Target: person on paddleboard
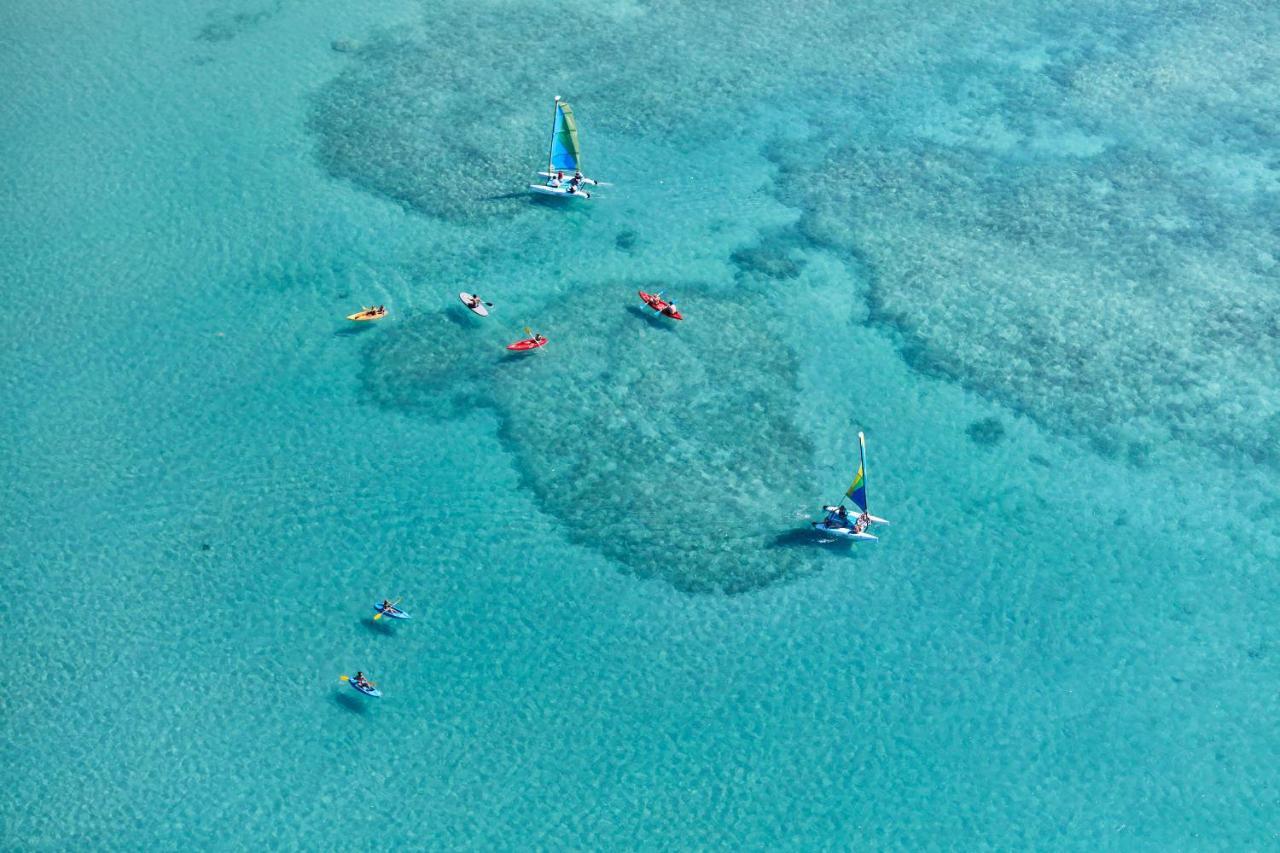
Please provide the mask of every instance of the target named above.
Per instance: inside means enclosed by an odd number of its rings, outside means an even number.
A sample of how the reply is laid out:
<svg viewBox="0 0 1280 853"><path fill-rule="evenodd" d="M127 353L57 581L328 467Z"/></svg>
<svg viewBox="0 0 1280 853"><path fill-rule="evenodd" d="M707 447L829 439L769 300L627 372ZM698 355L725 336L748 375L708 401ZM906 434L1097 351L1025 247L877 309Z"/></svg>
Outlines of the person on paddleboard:
<svg viewBox="0 0 1280 853"><path fill-rule="evenodd" d="M483 302L477 294L473 294L466 302L467 306L472 309L478 308Z"/></svg>

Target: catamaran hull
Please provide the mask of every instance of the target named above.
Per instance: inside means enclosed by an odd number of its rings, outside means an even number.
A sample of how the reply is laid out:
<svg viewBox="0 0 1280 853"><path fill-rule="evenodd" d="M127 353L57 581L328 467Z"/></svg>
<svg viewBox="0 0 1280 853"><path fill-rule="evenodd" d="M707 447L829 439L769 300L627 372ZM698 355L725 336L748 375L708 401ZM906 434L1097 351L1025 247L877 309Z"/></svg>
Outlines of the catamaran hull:
<svg viewBox="0 0 1280 853"><path fill-rule="evenodd" d="M554 196L586 199L590 199L590 193L582 190L570 193L566 187L551 187L546 185L534 184L528 187L533 191L542 194Z"/></svg>
<svg viewBox="0 0 1280 853"><path fill-rule="evenodd" d="M827 526L821 522L810 522L813 529L818 532L856 541L866 541L873 542L878 541L878 537L868 533L862 532L856 532L850 528L832 528Z"/></svg>

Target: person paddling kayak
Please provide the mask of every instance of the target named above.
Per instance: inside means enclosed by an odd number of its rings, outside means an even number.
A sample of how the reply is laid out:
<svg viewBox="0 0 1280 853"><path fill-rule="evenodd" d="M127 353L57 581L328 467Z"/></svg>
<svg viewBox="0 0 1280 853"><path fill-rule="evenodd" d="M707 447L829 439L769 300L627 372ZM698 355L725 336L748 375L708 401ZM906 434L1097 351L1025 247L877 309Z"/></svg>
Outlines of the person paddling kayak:
<svg viewBox="0 0 1280 853"><path fill-rule="evenodd" d="M683 320L682 316L676 307L674 301L663 299L664 290L651 294L644 291L638 291L639 295L648 307L655 311L660 315L676 320Z"/></svg>
<svg viewBox="0 0 1280 853"><path fill-rule="evenodd" d="M515 342L507 346L507 350L518 351L524 351L536 349L542 347L548 342L547 338L539 333L535 333L529 338Z"/></svg>

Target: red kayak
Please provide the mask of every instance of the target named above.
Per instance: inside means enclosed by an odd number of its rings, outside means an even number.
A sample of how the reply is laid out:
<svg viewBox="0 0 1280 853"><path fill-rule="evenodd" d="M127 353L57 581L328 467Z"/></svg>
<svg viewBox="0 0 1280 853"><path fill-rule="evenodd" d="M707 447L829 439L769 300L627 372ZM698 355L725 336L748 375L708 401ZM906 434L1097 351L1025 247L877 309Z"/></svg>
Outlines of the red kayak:
<svg viewBox="0 0 1280 853"><path fill-rule="evenodd" d="M544 346L548 343L548 339L540 334L534 337L518 341L507 346L506 349L513 351L526 351L535 349Z"/></svg>
<svg viewBox="0 0 1280 853"><path fill-rule="evenodd" d="M648 306L662 315L669 317L675 320L683 320L682 316L674 307L670 302L664 301L658 294L650 294L643 291L638 291L639 296Z"/></svg>

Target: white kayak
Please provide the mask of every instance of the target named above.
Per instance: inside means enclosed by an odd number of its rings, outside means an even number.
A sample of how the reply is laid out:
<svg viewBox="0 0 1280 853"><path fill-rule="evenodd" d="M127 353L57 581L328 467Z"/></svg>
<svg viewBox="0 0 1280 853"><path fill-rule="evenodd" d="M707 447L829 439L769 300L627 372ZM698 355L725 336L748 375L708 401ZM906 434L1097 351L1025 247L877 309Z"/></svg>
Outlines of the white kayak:
<svg viewBox="0 0 1280 853"><path fill-rule="evenodd" d="M464 292L460 292L458 296L465 306L474 313L482 317L486 317L489 313L488 309L483 301L478 301L479 297L474 294ZM476 304L472 304L472 300L476 300Z"/></svg>
<svg viewBox="0 0 1280 853"><path fill-rule="evenodd" d="M571 192L566 183L558 187L554 187L546 184L532 184L528 187L533 191L542 194L564 197L590 199L590 193L585 190L580 189Z"/></svg>

